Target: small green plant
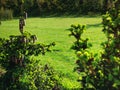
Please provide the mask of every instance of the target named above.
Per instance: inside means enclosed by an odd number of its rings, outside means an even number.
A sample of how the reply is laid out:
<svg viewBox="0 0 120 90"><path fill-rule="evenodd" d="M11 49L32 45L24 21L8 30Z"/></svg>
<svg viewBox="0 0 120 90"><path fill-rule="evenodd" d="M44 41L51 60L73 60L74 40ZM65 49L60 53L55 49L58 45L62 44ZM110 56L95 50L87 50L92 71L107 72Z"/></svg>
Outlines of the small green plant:
<svg viewBox="0 0 120 90"><path fill-rule="evenodd" d="M90 46L90 44L88 42L88 38L84 39L81 38L83 37L81 37L86 28L85 25L79 25L81 24L76 25L72 24L71 26L72 27L68 29L71 33L70 32L69 36L75 36L73 37L77 40L73 43L75 44L70 48L77 51L82 50L84 50Z"/></svg>

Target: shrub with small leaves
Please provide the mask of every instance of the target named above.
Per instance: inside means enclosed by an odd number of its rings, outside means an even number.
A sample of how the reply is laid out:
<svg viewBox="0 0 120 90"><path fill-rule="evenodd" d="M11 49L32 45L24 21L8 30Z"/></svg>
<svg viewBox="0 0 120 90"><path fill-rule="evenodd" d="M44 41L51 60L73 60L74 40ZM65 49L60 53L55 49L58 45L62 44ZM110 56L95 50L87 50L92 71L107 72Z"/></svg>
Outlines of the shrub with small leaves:
<svg viewBox="0 0 120 90"><path fill-rule="evenodd" d="M59 75L48 65L43 66L43 65L40 64L40 60L34 59L34 57L40 55L40 54L45 55L46 52L51 50L50 48L56 44L54 42L47 45L39 43L40 44L35 43L36 39L37 39L36 35L31 35L30 33L26 32L21 35L15 36L13 36L13 35L8 38L10 39L0 39L0 62L3 68L4 67L6 69L6 73L0 77L0 89L5 90L37 90L39 89L43 90L47 90L55 88L58 90L59 88Z"/></svg>
<svg viewBox="0 0 120 90"><path fill-rule="evenodd" d="M114 7L113 7L104 15L103 16L103 27L104 27L103 31L106 35L107 37L107 41L102 44L103 48L104 48L104 52L102 53L102 57L101 57L102 59L100 63L102 69L103 75L104 73L104 78L103 78L105 83L104 88L115 90L115 89L119 90L120 88L120 81L119 83L120 79L120 0L116 0L115 2L114 0Z"/></svg>
<svg viewBox="0 0 120 90"><path fill-rule="evenodd" d="M95 71L95 67L97 66L97 62L95 62L95 58L93 58L98 56L96 55L92 56L94 55L90 52L88 50L89 47L92 46L89 42L88 44L88 38L84 39L82 39L82 35L85 29L85 25L81 25L79 24L77 25L71 25L71 28L69 29L71 33L70 36L74 36L76 40L74 43L73 47L72 45L72 50L73 48L76 52L76 53L78 59L76 61L77 66L73 69L78 72L80 75L79 79L77 80L80 82L81 82L83 88L86 89L92 87L93 87L91 83L92 82L90 78L96 74Z"/></svg>
<svg viewBox="0 0 120 90"><path fill-rule="evenodd" d="M81 24L76 25L72 24L71 26L72 27L68 29L71 33L70 32L69 36L74 36L74 37L76 40L71 48L72 49L78 51L83 49L84 50L90 46L92 45L88 43L88 38L84 39L81 38L83 37L81 37L83 33L85 30L85 25L79 25Z"/></svg>

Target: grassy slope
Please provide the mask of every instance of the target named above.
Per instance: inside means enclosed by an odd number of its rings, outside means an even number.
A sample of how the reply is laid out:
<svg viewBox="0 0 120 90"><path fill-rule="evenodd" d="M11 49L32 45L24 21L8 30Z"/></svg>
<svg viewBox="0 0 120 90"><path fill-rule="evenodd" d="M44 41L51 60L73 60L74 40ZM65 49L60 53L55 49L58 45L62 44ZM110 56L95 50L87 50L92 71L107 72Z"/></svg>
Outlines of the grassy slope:
<svg viewBox="0 0 120 90"><path fill-rule="evenodd" d="M68 36L69 32L69 31L65 30L69 28L71 24L78 24L78 23L87 25L87 29L83 36L83 37L91 39L88 41L90 42L94 45L93 46L91 49L92 52L99 52L100 49L101 51L100 43L104 41L105 40L105 36L104 35L101 31L102 30L101 19L100 17L70 17L65 18L60 17L56 17L54 18L28 18L26 21L26 25L24 29L24 30L32 33L33 34L37 35L38 39L38 42L46 43L46 44L54 41L55 43L56 41L56 45L53 49L55 50L51 53L48 53L44 56L39 56L39 57L43 63L48 63L54 67L57 71L62 73L65 78L62 81L64 86L66 87L73 88L77 87L78 83L76 81L77 75L78 77L77 73L73 72L73 68L75 67L75 63L76 57L75 59L74 51L70 50L70 48L74 40L74 38ZM11 21L3 21L1 26L0 27L0 37L7 37L10 35L16 35L20 34L18 30L18 20L13 20Z"/></svg>

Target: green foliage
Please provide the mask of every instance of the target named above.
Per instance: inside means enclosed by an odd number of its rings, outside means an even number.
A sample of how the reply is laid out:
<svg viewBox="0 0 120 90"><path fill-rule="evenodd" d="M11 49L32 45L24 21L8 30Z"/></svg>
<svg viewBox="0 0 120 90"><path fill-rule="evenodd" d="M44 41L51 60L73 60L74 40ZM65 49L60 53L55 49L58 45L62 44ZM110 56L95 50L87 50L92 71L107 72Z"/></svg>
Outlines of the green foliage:
<svg viewBox="0 0 120 90"><path fill-rule="evenodd" d="M103 0L84 0L82 6L82 12L88 14L91 12L92 13L93 12L97 12L95 13L100 12L102 11L102 6Z"/></svg>
<svg viewBox="0 0 120 90"><path fill-rule="evenodd" d="M104 43L102 44L104 49L104 52L102 54L102 59L101 64L103 64L103 66L100 66L103 68L103 72L105 76L104 79L106 83L107 81L108 86L105 87L107 88L111 88L115 89L113 88L119 89L120 87L120 83L117 81L120 80L120 75L119 77L120 71L120 45L120 27L119 29L120 25L120 2L119 0L115 2L115 6L106 13L107 14L103 16L103 28L104 26L103 32L107 35L105 36L109 39Z"/></svg>
<svg viewBox="0 0 120 90"><path fill-rule="evenodd" d="M41 54L44 55L46 51L50 51L50 47L55 45L55 43L52 43L48 45L40 44L36 44L35 41L37 39L35 35L31 35L30 33L25 32L24 34L17 36L10 36L10 38L8 39L0 39L0 60L1 66L2 66L6 69L6 73L0 77L1 82L0 83L0 88L3 90L37 90L39 89L44 90L51 89L56 88L54 89L59 89L59 86L57 85L60 85L58 79L59 81L59 76L55 72L49 65L45 65L45 66L40 65L40 60L38 59L39 60L34 59L34 56L37 56Z"/></svg>
<svg viewBox="0 0 120 90"><path fill-rule="evenodd" d="M79 79L77 80L80 81L82 84L82 88L86 89L89 88L94 88L92 84L93 84L92 82L93 76L97 74L95 71L97 70L95 70L96 68L98 63L97 62L96 57L97 59L97 55L98 54L94 55L87 50L91 44L88 44L88 39L82 39L82 35L85 29L85 25L81 25L77 24L79 25L71 25L71 28L69 29L71 33L70 35L74 36L76 40L76 41L72 47L72 49L76 50L76 54L78 58L78 60L76 62L77 65L74 70L75 70L76 72L77 70L80 75Z"/></svg>
<svg viewBox="0 0 120 90"><path fill-rule="evenodd" d="M3 67L2 68L0 64L0 77L5 73L6 73L5 69Z"/></svg>
<svg viewBox="0 0 120 90"><path fill-rule="evenodd" d="M76 54L78 58L77 62L76 60L77 67L75 67L75 71L78 71L79 75L80 75L78 79L78 81L82 84L82 88L86 89L91 88L97 89L101 87L101 84L100 83L104 84L105 83L101 80L103 77L103 73L100 73L100 72L98 65L99 60L98 62L99 59L98 58L97 60L98 56L97 54L93 55L94 54L86 50L82 50L84 51L78 51ZM98 80L97 82L98 79L102 81L98 84Z"/></svg>
<svg viewBox="0 0 120 90"><path fill-rule="evenodd" d="M15 65L15 66L18 65L18 61L20 64L19 60L20 61L23 61L21 62L22 64L23 62L25 57L33 55L38 56L41 52L41 54L45 54L45 52L49 50L50 46L54 45L56 44L52 43L49 45L39 44L35 44L36 39L37 39L35 35L31 35L30 33L26 33L26 31L23 35L17 36L10 36L10 39L8 40L2 40L3 44L2 42L2 46L1 50L3 54L6 54L6 56L3 60L2 58L2 64L3 66L7 64L4 62L16 64ZM12 65L10 64L7 65L9 66L4 66L9 69ZM7 59L8 61L5 60Z"/></svg>
<svg viewBox="0 0 120 90"><path fill-rule="evenodd" d="M81 14L79 13L84 14L88 14L90 12L96 13L100 13L101 12L103 8L103 4L105 0L1 0L0 3L0 8L3 7L8 9L12 9L14 12L15 17L16 15L18 16L22 13L24 9L29 13L29 17L31 15L35 16L49 14L64 14L62 13L69 14L67 13L72 14L70 13L75 14L73 13ZM107 4L106 2L105 5Z"/></svg>
<svg viewBox="0 0 120 90"><path fill-rule="evenodd" d="M102 44L102 45L104 49L105 50L101 53L101 57L98 57L97 54L93 54L88 51L89 50L80 49L76 54L78 58L78 61L77 59L76 63L78 66L74 69L77 70L80 76L78 80L78 81L82 83L83 88L86 89L90 88L102 90L110 90L108 89L115 90L119 90L120 88L120 54L120 20L120 1L116 1L113 3L115 3L114 7L111 8L103 17L103 27L104 27L103 31L106 35L107 37L107 41Z"/></svg>
<svg viewBox="0 0 120 90"><path fill-rule="evenodd" d="M13 18L13 14L12 10L0 8L0 20L5 20L12 19Z"/></svg>
<svg viewBox="0 0 120 90"><path fill-rule="evenodd" d="M74 36L76 40L74 43L74 44L71 48L77 51L81 50L85 50L87 48L89 48L87 47L91 44L88 44L87 40L88 42L88 38L84 39L81 38L81 36L85 30L85 25L81 25L79 24L77 25L71 25L71 28L68 30L72 33L68 35L70 36Z"/></svg>

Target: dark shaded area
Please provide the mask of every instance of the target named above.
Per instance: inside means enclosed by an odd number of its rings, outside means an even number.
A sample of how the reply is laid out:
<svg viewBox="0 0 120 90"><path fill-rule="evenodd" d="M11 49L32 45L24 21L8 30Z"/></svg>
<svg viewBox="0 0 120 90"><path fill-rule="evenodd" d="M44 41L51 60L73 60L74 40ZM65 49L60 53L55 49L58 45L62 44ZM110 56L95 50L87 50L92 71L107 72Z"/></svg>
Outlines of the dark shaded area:
<svg viewBox="0 0 120 90"><path fill-rule="evenodd" d="M96 27L101 27L102 25L102 23L98 23L94 24L87 24L86 26L87 28Z"/></svg>
<svg viewBox="0 0 120 90"><path fill-rule="evenodd" d="M91 15L97 14L102 12L103 14L107 9L106 10L107 6L108 2L109 1L105 2L102 0L0 0L0 14L4 14L6 9L10 10L11 11L7 14L12 13L14 17L17 17L23 14L23 11L27 11L29 17L30 16L45 16L53 15L55 16L62 15L66 14L65 15L77 14L76 15L84 14L82 15L88 15L93 16ZM106 7L104 7L105 5Z"/></svg>

